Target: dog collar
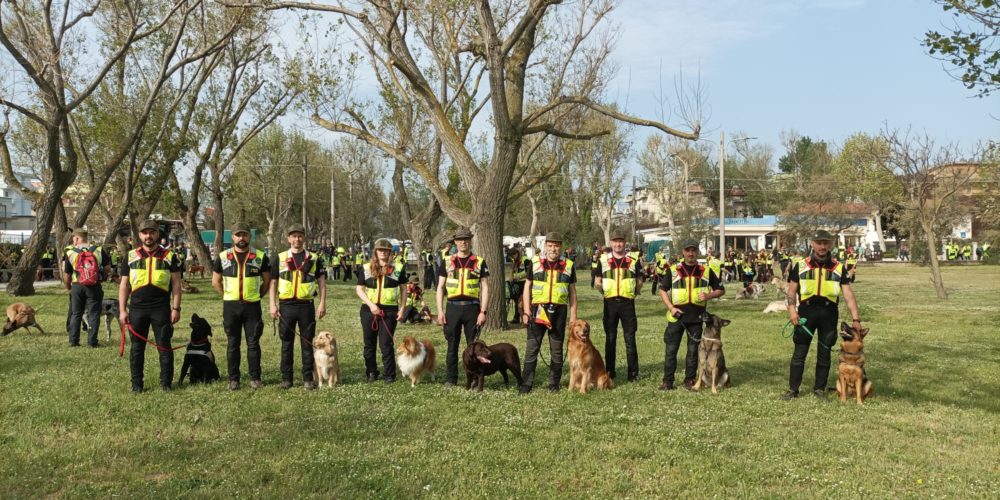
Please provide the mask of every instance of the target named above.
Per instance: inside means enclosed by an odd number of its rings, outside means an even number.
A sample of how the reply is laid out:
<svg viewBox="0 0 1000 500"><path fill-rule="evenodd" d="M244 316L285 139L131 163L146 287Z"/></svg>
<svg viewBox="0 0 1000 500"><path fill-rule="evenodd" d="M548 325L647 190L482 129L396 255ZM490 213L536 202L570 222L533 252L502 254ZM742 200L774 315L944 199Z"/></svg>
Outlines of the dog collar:
<svg viewBox="0 0 1000 500"><path fill-rule="evenodd" d="M862 354L864 353L863 349L858 350L860 351L854 352L849 352L842 349L841 348L841 352L845 354L851 355L855 355Z"/></svg>

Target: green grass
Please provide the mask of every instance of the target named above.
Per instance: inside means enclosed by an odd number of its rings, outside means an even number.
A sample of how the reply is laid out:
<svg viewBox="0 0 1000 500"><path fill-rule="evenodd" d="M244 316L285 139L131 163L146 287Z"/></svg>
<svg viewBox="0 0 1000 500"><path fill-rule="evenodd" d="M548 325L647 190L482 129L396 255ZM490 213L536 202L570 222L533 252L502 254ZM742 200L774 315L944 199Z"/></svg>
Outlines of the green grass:
<svg viewBox="0 0 1000 500"><path fill-rule="evenodd" d="M63 328L67 295L50 288L27 300L36 306L49 336L21 331L0 340L0 494L4 497L159 497L180 495L199 497L557 497L792 496L873 497L908 496L995 497L1000 490L998 336L1000 321L1000 267L944 267L950 299L935 300L926 269L904 265L862 267L856 288L867 327L867 368L877 395L863 406L805 397L786 403L776 399L786 386L791 344L779 334L786 317L759 313L774 294L755 302L724 300L711 309L734 323L722 335L735 386L718 394L655 391L662 375L664 312L646 291L640 302L639 347L642 380L588 396L540 391L522 397L493 376L483 394L442 388L444 340L439 327L403 325L396 334L432 338L439 349L438 379L411 389L408 383L364 385L357 301L351 286L333 285L329 302L332 313L319 325L336 333L341 351L344 384L331 390L278 390L278 341L267 327L263 342L264 390L229 392L223 384L130 395L127 358L117 357L117 346L68 349ZM206 315L215 327L214 349L224 373L225 340L221 328L221 303L204 280L195 282L203 293L184 297L184 312ZM594 323L594 341L603 352L599 299L583 284L580 316ZM486 334L487 342L510 341L523 352L523 330ZM155 353L147 349L147 389L159 378ZM815 350L810 353L803 387L811 387ZM539 365L536 387L543 387L548 368ZM624 346L619 338L619 374L624 374ZM187 326L179 328L174 341L187 340ZM296 348L296 382L300 382L298 352ZM12 301L2 294L0 306Z"/></svg>

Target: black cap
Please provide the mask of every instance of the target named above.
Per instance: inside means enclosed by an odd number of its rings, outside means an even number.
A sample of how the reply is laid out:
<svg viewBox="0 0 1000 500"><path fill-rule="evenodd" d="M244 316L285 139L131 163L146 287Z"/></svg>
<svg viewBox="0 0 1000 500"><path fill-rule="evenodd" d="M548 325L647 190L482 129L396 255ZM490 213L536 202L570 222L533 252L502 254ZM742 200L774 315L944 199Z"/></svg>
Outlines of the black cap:
<svg viewBox="0 0 1000 500"><path fill-rule="evenodd" d="M286 234L289 235L296 232L302 233L304 236L306 233L304 226L300 224L293 224L289 226L289 227Z"/></svg>
<svg viewBox="0 0 1000 500"><path fill-rule="evenodd" d="M697 241L693 240L688 240L684 241L681 248L683 249L692 248L698 249L699 248L699 244Z"/></svg>
<svg viewBox="0 0 1000 500"><path fill-rule="evenodd" d="M157 221L150 219L148 219L143 221L139 227L139 231L151 230L160 231L159 225Z"/></svg>
<svg viewBox="0 0 1000 500"><path fill-rule="evenodd" d="M830 232L825 230L821 229L816 231L811 240L818 241L831 241L834 239Z"/></svg>
<svg viewBox="0 0 1000 500"><path fill-rule="evenodd" d="M555 232L550 232L545 235L545 241L548 242L555 242L562 243L563 241L562 236L559 234Z"/></svg>
<svg viewBox="0 0 1000 500"><path fill-rule="evenodd" d="M453 236L453 240L473 239L473 235L469 229L463 229L458 230Z"/></svg>

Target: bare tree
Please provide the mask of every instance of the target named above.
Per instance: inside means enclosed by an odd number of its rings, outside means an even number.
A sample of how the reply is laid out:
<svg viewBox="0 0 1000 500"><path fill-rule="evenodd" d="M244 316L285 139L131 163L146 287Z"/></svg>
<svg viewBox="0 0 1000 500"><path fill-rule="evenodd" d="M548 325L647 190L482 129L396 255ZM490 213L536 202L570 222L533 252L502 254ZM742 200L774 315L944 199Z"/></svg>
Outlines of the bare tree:
<svg viewBox="0 0 1000 500"><path fill-rule="evenodd" d="M270 9L299 8L331 12L346 17L366 43L376 48L388 69L399 79L428 117L472 206L462 207L424 159L414 158L385 138L377 136L367 122L338 108L326 117L317 112L312 119L327 129L360 137L416 171L427 184L446 216L457 224L470 227L477 236L476 247L487 262L502 263L502 234L516 169L525 137L539 134L581 141L605 134L606 130L571 131L574 118L586 108L621 121L657 128L668 134L695 140L700 124L693 122L688 133L660 123L631 116L596 101L600 88L586 83L598 80L606 58L589 56L604 54L613 41L608 37L589 43L613 5L607 0L584 0L565 7L570 14L561 19L552 8L559 0L492 2L485 0L464 3L436 0L427 2L422 10L439 21L442 29L433 41L412 36L418 12L400 3L373 1L334 5L299 2L224 2L233 6L250 6ZM487 161L480 165L467 140L471 119L488 105L493 134ZM450 99L442 100L432 83L438 68L425 55L447 62L453 90ZM503 327L502 294L493 294L487 307L489 328ZM543 59L579 78L557 78L538 62ZM495 271L489 278L491 288L502 290L504 273ZM551 17L551 28L542 21Z"/></svg>
<svg viewBox="0 0 1000 500"><path fill-rule="evenodd" d="M21 258L14 270L7 290L10 295L29 295L34 293L33 276L43 249L47 244L57 215L61 216L65 227L65 216L61 210L62 195L76 179L79 160L73 137L70 115L93 94L109 72L128 52L134 44L161 30L176 13L189 3L181 0L171 4L165 13L157 9L157 4L111 3L92 2L81 5L69 0L46 2L40 5L30 2L5 2L0 5L0 44L31 86L31 91L22 95L0 98L0 104L42 127L45 132L45 152L44 189L36 198L36 226ZM105 16L116 28L115 36L103 36L98 41L102 54L96 64L83 63L78 47L86 46L96 16ZM4 171L12 170L11 165L4 165Z"/></svg>
<svg viewBox="0 0 1000 500"><path fill-rule="evenodd" d="M943 238L942 228L955 221L963 209L957 202L957 198L977 174L980 165L977 158L972 161L961 161L958 147L952 144L939 145L927 134L914 134L909 130L886 130L881 135L888 145L887 157L881 164L892 173L901 186L906 211L912 219L915 231L923 236L930 265L931 278L938 299L947 299L947 293L941 274L938 258L938 247Z"/></svg>

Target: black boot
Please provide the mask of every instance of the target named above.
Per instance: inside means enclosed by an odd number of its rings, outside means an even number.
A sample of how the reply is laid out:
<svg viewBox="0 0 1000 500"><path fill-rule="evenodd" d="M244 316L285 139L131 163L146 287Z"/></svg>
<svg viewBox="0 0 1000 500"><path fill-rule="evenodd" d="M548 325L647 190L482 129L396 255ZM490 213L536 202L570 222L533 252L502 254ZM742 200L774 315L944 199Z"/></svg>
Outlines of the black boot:
<svg viewBox="0 0 1000 500"><path fill-rule="evenodd" d="M550 372L549 383L548 388L550 392L559 392L561 384L562 365L553 363L550 368Z"/></svg>
<svg viewBox="0 0 1000 500"><path fill-rule="evenodd" d="M523 383L520 388L520 392L525 393L530 392L532 388L534 379L534 373L537 363L528 363L526 362L522 371L522 375Z"/></svg>

